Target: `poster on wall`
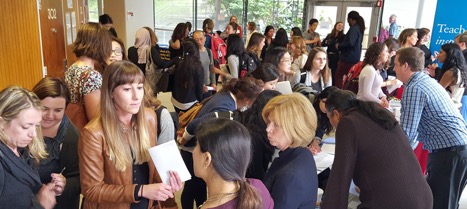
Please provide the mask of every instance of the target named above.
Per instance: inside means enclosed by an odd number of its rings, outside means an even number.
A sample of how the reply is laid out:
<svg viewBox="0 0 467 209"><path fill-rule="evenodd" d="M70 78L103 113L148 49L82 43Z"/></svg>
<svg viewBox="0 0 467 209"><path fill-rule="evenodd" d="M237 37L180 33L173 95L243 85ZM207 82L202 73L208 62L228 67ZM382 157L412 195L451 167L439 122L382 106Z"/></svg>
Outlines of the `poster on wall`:
<svg viewBox="0 0 467 209"><path fill-rule="evenodd" d="M438 0L437 5L432 34L430 48L431 52L439 52L442 45L448 43L453 43L455 36L462 33L467 30L467 16L462 14L466 13L465 12L465 8L467 8L467 1L463 0Z"/></svg>

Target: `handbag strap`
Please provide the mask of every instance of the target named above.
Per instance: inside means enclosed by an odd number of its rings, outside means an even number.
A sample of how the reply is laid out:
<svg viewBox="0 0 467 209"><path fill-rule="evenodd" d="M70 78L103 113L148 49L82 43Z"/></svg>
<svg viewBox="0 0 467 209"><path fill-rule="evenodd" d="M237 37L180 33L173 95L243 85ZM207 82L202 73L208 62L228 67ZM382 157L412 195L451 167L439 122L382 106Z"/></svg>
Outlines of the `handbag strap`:
<svg viewBox="0 0 467 209"><path fill-rule="evenodd" d="M147 60L146 65L151 64L155 63L154 62L152 56L151 49L152 51L152 46L149 46L147 49Z"/></svg>
<svg viewBox="0 0 467 209"><path fill-rule="evenodd" d="M89 77L91 70L86 70L85 72L81 73L81 74L78 81L78 105L81 105L83 101L83 97L81 93L82 93L82 83L84 83Z"/></svg>

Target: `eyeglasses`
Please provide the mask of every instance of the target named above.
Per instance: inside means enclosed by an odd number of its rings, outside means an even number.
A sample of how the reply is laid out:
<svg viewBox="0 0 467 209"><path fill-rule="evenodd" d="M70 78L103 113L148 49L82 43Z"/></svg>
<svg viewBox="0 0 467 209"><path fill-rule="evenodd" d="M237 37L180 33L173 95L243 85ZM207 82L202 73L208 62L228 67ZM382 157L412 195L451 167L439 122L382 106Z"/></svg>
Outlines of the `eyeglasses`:
<svg viewBox="0 0 467 209"><path fill-rule="evenodd" d="M112 50L112 54L113 53L118 56L122 55L123 50L119 49L114 49L116 50Z"/></svg>

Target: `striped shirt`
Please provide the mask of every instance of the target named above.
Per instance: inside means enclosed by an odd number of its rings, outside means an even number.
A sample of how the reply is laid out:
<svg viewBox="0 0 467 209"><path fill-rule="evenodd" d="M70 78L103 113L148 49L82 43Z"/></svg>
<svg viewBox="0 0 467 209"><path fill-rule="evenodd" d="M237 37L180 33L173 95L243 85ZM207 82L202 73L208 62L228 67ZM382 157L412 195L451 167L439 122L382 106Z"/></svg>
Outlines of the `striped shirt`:
<svg viewBox="0 0 467 209"><path fill-rule="evenodd" d="M445 89L433 79L421 72L417 72L406 83L401 102L401 126L408 136L410 144L414 149L417 144L417 140L423 142L423 148L430 151L437 149L463 145L467 144L467 127L459 111L455 106Z"/></svg>

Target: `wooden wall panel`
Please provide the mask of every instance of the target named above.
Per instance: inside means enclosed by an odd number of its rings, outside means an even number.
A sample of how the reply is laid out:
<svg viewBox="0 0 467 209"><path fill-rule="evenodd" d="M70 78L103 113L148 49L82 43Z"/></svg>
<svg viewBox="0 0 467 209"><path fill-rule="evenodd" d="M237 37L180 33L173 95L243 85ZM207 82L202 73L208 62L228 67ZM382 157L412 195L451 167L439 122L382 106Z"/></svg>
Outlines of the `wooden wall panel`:
<svg viewBox="0 0 467 209"><path fill-rule="evenodd" d="M10 85L20 85L26 88L31 89L42 77L42 64L39 29L37 6L36 0L1 0L0 5L3 12L0 12L0 41L0 90Z"/></svg>

